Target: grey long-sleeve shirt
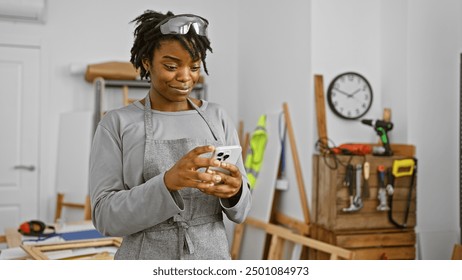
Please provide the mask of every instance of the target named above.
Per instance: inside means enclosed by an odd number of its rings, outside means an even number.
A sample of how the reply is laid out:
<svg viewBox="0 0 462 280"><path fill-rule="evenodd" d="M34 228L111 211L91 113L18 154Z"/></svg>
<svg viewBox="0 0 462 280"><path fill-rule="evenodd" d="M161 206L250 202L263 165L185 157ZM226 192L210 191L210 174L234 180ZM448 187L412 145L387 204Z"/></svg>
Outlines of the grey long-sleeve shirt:
<svg viewBox="0 0 462 280"><path fill-rule="evenodd" d="M145 139L144 114L144 106L138 101L125 107L108 112L100 122L94 136L90 159L90 193L92 204L92 217L95 227L105 235L116 236L125 236L135 233L164 221L181 211L183 200L178 192L169 192L164 183L164 172L144 182L143 175L143 166ZM207 125L198 113L194 110L175 112L164 112L153 110L153 123L155 138L161 140L187 138L213 138L212 133ZM232 121L223 109L217 104L204 101L200 109L205 110L211 120L221 133L226 145L239 145L238 137ZM228 199L219 199L223 210L230 220L239 223L245 219L250 209L251 203L250 191L247 186L247 178L241 157L237 164L243 176L243 185L241 194L238 202L231 206Z"/></svg>

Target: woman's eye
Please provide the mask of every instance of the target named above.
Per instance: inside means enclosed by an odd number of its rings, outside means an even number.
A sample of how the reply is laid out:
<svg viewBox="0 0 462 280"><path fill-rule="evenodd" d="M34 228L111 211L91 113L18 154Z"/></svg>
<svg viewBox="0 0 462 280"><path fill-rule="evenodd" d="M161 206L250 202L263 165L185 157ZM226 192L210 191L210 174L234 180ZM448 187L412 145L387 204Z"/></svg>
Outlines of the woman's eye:
<svg viewBox="0 0 462 280"><path fill-rule="evenodd" d="M196 72L200 70L200 66L192 66L191 69L191 71Z"/></svg>
<svg viewBox="0 0 462 280"><path fill-rule="evenodd" d="M170 65L166 64L164 65L167 70L172 71L176 70L177 68L177 66L175 65Z"/></svg>

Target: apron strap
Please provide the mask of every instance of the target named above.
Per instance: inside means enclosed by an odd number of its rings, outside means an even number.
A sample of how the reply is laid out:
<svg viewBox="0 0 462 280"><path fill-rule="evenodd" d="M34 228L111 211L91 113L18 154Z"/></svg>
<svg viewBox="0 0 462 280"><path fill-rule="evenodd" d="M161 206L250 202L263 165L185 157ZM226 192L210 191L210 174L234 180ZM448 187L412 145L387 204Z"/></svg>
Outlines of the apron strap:
<svg viewBox="0 0 462 280"><path fill-rule="evenodd" d="M144 116L145 126L145 142L146 140L145 147L144 160L145 164L148 159L146 158L150 155L154 155L155 151L153 150L154 144L153 118L153 114L151 108L151 104L149 92L145 98ZM218 131L209 118L206 113L193 102L188 98L189 103L198 113L207 124L215 140L216 141L220 141L222 144L225 143L224 139L217 137L220 135ZM146 173L146 169L143 169L143 176L145 182L149 179Z"/></svg>
<svg viewBox="0 0 462 280"><path fill-rule="evenodd" d="M223 220L222 214L221 212L216 214L202 217L187 221L179 214L172 217L174 223L178 228L179 235L178 244L178 248L181 260L185 259L184 258L184 248L186 248L188 254L194 254L195 250L194 245L188 231L189 227L194 226L215 222Z"/></svg>
<svg viewBox="0 0 462 280"><path fill-rule="evenodd" d="M199 114L204 120L208 126L213 135L215 140L218 141L217 133L216 132L218 131L213 124L213 123L208 117L206 113L193 102L192 101L192 100L188 98L188 101L192 106ZM220 139L222 143L226 143L223 140L225 139Z"/></svg>

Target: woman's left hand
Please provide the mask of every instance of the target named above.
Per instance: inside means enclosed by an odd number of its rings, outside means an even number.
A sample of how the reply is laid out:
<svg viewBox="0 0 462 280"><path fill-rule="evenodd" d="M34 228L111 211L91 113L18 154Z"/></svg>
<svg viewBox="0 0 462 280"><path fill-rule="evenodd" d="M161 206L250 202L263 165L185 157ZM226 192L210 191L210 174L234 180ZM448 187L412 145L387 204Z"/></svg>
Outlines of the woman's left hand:
<svg viewBox="0 0 462 280"><path fill-rule="evenodd" d="M238 193L242 185L242 176L238 167L232 164L221 162L219 167L229 171L231 173L228 175L221 172L209 169L207 172L217 175L221 176L221 181L216 183L212 186L206 188L202 188L201 191L207 194L213 195L222 198L228 198L232 197Z"/></svg>

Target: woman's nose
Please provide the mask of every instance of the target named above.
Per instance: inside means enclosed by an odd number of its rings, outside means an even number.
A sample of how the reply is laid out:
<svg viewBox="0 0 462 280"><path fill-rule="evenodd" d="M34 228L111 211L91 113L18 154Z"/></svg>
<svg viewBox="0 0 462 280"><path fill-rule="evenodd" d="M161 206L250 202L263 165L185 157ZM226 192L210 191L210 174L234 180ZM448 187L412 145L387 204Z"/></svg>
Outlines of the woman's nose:
<svg viewBox="0 0 462 280"><path fill-rule="evenodd" d="M187 67L185 67L178 70L177 75L176 79L181 82L186 82L192 79L191 72Z"/></svg>

